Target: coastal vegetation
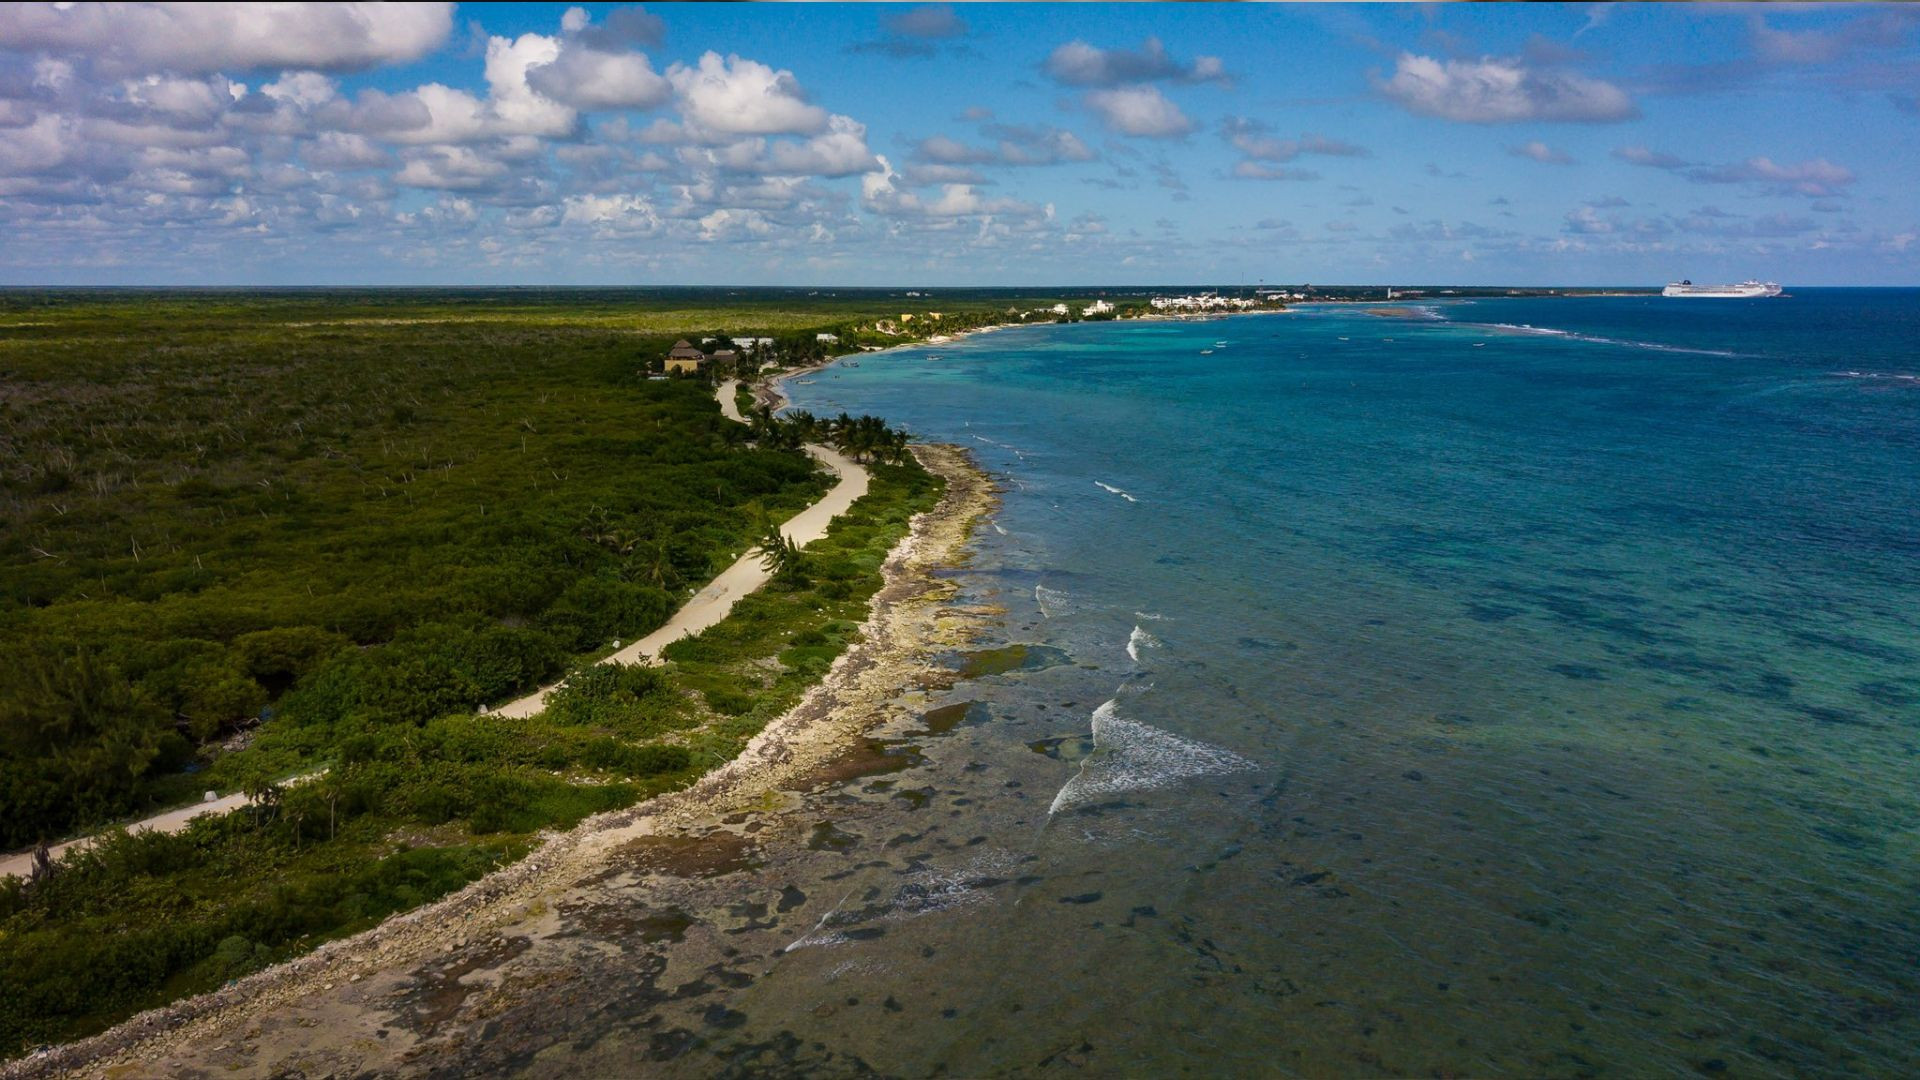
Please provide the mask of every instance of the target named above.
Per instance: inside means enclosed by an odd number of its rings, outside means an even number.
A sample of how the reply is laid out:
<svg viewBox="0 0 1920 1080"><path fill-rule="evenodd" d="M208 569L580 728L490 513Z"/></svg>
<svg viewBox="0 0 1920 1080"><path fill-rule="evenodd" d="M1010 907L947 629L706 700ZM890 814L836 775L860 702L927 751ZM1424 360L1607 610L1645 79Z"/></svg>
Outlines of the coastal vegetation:
<svg viewBox="0 0 1920 1080"><path fill-rule="evenodd" d="M181 834L110 834L39 880L0 879L0 1054L84 1034L142 1008L207 988L434 898L524 854L537 833L683 785L725 760L796 700L855 636L887 550L940 491L893 430L873 418L725 421L701 379L648 379L647 362L683 331L644 309L623 315L596 299L351 296L67 293L0 296L0 643L15 660L0 671L0 825L7 847L49 840L195 800L203 789L252 793L249 809L198 819ZM603 653L660 625L690 592L824 490L825 479L797 446L818 436L869 462L871 491L814 546L780 551L777 579L704 634L669 646L661 668L590 666ZM693 323L756 334L799 322L784 310L718 306ZM544 714L516 719L480 710L575 670Z"/></svg>

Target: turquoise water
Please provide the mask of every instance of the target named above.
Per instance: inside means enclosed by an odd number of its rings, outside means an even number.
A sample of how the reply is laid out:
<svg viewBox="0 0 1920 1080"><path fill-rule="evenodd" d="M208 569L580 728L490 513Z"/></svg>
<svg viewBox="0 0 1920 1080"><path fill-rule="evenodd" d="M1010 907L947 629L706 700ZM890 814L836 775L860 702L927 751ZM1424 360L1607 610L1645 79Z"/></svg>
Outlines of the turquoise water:
<svg viewBox="0 0 1920 1080"><path fill-rule="evenodd" d="M1900 1074L1920 1066L1920 331L1920 292L1819 289L1769 303L1619 298L1438 303L1394 319L1333 306L1210 321L1019 328L861 358L789 386L799 408L884 415L929 439L967 444L1003 482L1005 504L961 579L970 599L1002 608L995 642L1047 645L1062 659L969 680L940 701L977 701L965 723L917 745L925 799L897 813L945 884L822 918L828 933L737 996L756 1038L778 1030L887 1072L1176 1074ZM808 988L853 970L871 998L904 1001L904 1020L802 1011ZM870 810L862 828L879 856L890 827Z"/></svg>

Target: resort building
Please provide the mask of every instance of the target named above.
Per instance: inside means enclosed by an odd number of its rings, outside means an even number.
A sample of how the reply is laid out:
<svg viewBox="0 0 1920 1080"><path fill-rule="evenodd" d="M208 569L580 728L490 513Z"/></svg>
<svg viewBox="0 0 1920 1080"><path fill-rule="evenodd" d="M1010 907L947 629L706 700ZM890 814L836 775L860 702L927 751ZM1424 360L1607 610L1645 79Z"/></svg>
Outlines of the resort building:
<svg viewBox="0 0 1920 1080"><path fill-rule="evenodd" d="M664 362L664 370L668 373L699 373L702 364L707 360L707 356L685 339L680 339L670 350Z"/></svg>
<svg viewBox="0 0 1920 1080"><path fill-rule="evenodd" d="M1260 301L1254 299L1234 297L1224 297L1212 293L1169 297L1156 296L1151 299L1151 306L1157 311L1197 312L1214 311L1243 310L1259 307Z"/></svg>
<svg viewBox="0 0 1920 1080"><path fill-rule="evenodd" d="M1085 308L1083 314L1086 318L1113 312L1115 309L1113 304L1104 300L1097 300Z"/></svg>

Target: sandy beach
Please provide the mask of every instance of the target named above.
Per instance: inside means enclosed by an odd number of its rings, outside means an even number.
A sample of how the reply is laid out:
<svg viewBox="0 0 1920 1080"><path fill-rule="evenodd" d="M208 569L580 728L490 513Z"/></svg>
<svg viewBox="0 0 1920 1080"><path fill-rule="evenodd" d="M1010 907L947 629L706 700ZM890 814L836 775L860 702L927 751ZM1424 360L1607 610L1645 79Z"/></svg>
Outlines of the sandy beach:
<svg viewBox="0 0 1920 1080"><path fill-rule="evenodd" d="M663 893L701 877L701 867L737 858L747 838L766 850L782 842L804 852L807 822L781 815L811 783L858 766L863 732L901 713L901 687L934 688L954 678L932 659L971 640L988 613L953 605L953 586L936 573L961 558L971 531L996 502L991 483L959 447L914 446L915 457L948 482L946 495L891 552L860 640L794 708L763 730L737 758L687 789L588 820L567 833L548 837L531 855L451 896L215 992L142 1014L101 1035L1 1066L0 1077L185 1075L312 1076L420 1071L475 1040L490 1019L512 1010L541 1010L544 996L576 970L583 928L639 907L658 907ZM665 927L645 941L679 941L684 934ZM749 810L756 811L756 824L741 828Z"/></svg>

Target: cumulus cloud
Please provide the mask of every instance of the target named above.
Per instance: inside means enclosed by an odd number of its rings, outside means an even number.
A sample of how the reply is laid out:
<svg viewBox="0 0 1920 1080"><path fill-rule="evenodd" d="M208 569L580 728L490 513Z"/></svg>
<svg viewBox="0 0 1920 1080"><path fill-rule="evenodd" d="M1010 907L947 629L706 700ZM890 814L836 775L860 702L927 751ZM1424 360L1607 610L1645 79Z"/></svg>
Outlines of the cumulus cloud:
<svg viewBox="0 0 1920 1080"><path fill-rule="evenodd" d="M271 68L358 70L382 64L413 61L440 47L452 28L453 3L306 3L172 4L155 3L19 3L0 6L0 48L61 54L84 54L106 69L126 72L167 70L187 74Z"/></svg>
<svg viewBox="0 0 1920 1080"><path fill-rule="evenodd" d="M374 90L365 91L354 104L334 112L323 111L323 118L342 128L394 142L421 145L458 144L513 136L562 137L573 134L579 117L573 108L542 95L528 84L528 70L552 64L561 51L556 38L530 33L515 39L489 37L483 73L489 92L484 100L464 90L433 83L399 94L388 95Z"/></svg>
<svg viewBox="0 0 1920 1080"><path fill-rule="evenodd" d="M346 170L386 166L392 161L390 155L360 134L344 132L323 132L304 148L302 156L313 167L324 169Z"/></svg>
<svg viewBox="0 0 1920 1080"><path fill-rule="evenodd" d="M651 233L660 230L662 220L651 202L641 195L627 193L603 195L586 194L565 198L558 218L563 224L584 225L630 233ZM529 224L537 224L539 220L530 220Z"/></svg>
<svg viewBox="0 0 1920 1080"><path fill-rule="evenodd" d="M636 5L612 10L601 24L592 24L590 14L582 8L570 8L563 17L562 29L568 35L576 38L589 49L606 52L616 52L631 48L656 48L665 41L666 25L659 17Z"/></svg>
<svg viewBox="0 0 1920 1080"><path fill-rule="evenodd" d="M973 185L960 183L942 185L938 196L930 199L902 188L899 177L885 157L878 157L880 169L862 177L862 205L871 212L882 216L936 219L946 219L1003 215L1021 218L1052 217L1052 208L1010 198L989 198L980 194Z"/></svg>
<svg viewBox="0 0 1920 1080"><path fill-rule="evenodd" d="M1235 164L1231 174L1239 179L1304 181L1319 180L1322 174L1309 170L1271 165L1252 160L1243 160Z"/></svg>
<svg viewBox="0 0 1920 1080"><path fill-rule="evenodd" d="M882 17L882 23L889 32L904 37L940 39L964 36L969 28L949 4L936 4L917 7L902 11L885 13Z"/></svg>
<svg viewBox="0 0 1920 1080"><path fill-rule="evenodd" d="M509 171L503 162L464 146L437 146L407 151L405 165L395 174L394 179L400 185L417 188L447 190L469 190L490 186Z"/></svg>
<svg viewBox="0 0 1920 1080"><path fill-rule="evenodd" d="M991 124L983 130L997 141L991 146L970 145L946 136L935 136L921 141L913 152L916 163L923 165L978 165L1035 166L1095 161L1099 155L1074 133L1060 128Z"/></svg>
<svg viewBox="0 0 1920 1080"><path fill-rule="evenodd" d="M1574 164L1574 159L1564 152L1550 147L1542 141L1534 140L1526 143L1507 147L1507 152L1512 155L1545 164L1566 165Z"/></svg>
<svg viewBox="0 0 1920 1080"><path fill-rule="evenodd" d="M1615 149L1611 154L1616 158L1631 164L1664 169L1678 169L1686 167L1688 163L1682 159L1668 153L1654 151L1644 146L1629 146Z"/></svg>
<svg viewBox="0 0 1920 1080"><path fill-rule="evenodd" d="M1795 163L1777 163L1766 157L1753 157L1737 163L1702 167L1687 171L1688 179L1703 183L1758 184L1774 192L1817 197L1834 195L1856 179L1851 171L1822 158Z"/></svg>
<svg viewBox="0 0 1920 1080"><path fill-rule="evenodd" d="M0 174L15 176L42 174L57 169L71 159L70 149L78 140L70 120L49 112L41 115L29 124L0 131Z"/></svg>
<svg viewBox="0 0 1920 1080"><path fill-rule="evenodd" d="M1565 70L1535 67L1519 57L1484 57L1476 60L1440 59L1402 52L1391 77L1376 84L1382 94L1412 112L1460 122L1485 124L1547 121L1570 122L1615 122L1634 118L1640 113L1627 92L1609 82Z"/></svg>
<svg viewBox="0 0 1920 1080"><path fill-rule="evenodd" d="M779 174L839 177L872 171L879 163L865 142L866 127L846 116L834 115L829 119L828 130L801 143L785 142L775 143L768 151L762 171Z"/></svg>
<svg viewBox="0 0 1920 1080"><path fill-rule="evenodd" d="M337 95L337 85L334 80L320 73L311 71L293 71L285 73L278 79L262 87L261 92L269 99L298 108L313 108L332 100Z"/></svg>
<svg viewBox="0 0 1920 1080"><path fill-rule="evenodd" d="M667 79L654 71L646 54L635 52L605 52L575 41L567 41L553 60L531 66L527 72L527 85L541 95L579 109L594 110L601 109L650 108L668 101L674 90Z"/></svg>
<svg viewBox="0 0 1920 1080"><path fill-rule="evenodd" d="M1370 151L1361 146L1315 134L1305 134L1295 139L1284 139L1274 136L1269 125L1257 119L1233 116L1223 121L1220 136L1249 160L1279 163L1290 162L1302 155L1317 155L1343 157L1369 157Z"/></svg>
<svg viewBox="0 0 1920 1080"><path fill-rule="evenodd" d="M1756 13L1749 16L1750 37L1755 54L1765 61L1786 65L1813 65L1830 63L1867 49L1902 47L1909 41L1920 20L1909 12L1896 9L1880 11L1850 20L1830 29L1781 30L1771 26L1763 15Z"/></svg>
<svg viewBox="0 0 1920 1080"><path fill-rule="evenodd" d="M1638 146L1617 148L1612 156L1628 163L1672 172L1696 183L1745 184L1774 195L1794 195L1818 198L1835 196L1855 182L1856 176L1851 170L1822 158L1793 163L1776 162L1769 157L1758 156L1727 164L1703 164L1690 162L1673 155Z"/></svg>
<svg viewBox="0 0 1920 1080"><path fill-rule="evenodd" d="M1211 82L1226 84L1231 81L1220 58L1211 56L1197 56L1190 62L1181 62L1172 57L1157 38L1148 37L1138 51L1122 49L1101 49L1078 39L1057 47L1043 63L1043 72L1063 85L1086 87L1117 87L1125 84L1165 81L1188 84Z"/></svg>
<svg viewBox="0 0 1920 1080"><path fill-rule="evenodd" d="M678 98L681 112L689 127L696 132L730 135L816 134L829 124L828 111L810 103L792 73L732 54L724 58L711 50L702 55L696 67L675 63L666 74Z"/></svg>
<svg viewBox="0 0 1920 1080"><path fill-rule="evenodd" d="M941 54L943 41L948 52L962 54L970 51L956 40L966 36L969 28L949 4L936 4L883 13L880 20L884 33L877 39L858 42L847 47L848 52L878 54L898 59L927 59Z"/></svg>
<svg viewBox="0 0 1920 1080"><path fill-rule="evenodd" d="M1195 125L1176 105L1152 86L1129 86L1089 92L1084 99L1085 103L1102 121L1108 129L1119 134L1144 137L1167 138L1184 136L1194 130Z"/></svg>

